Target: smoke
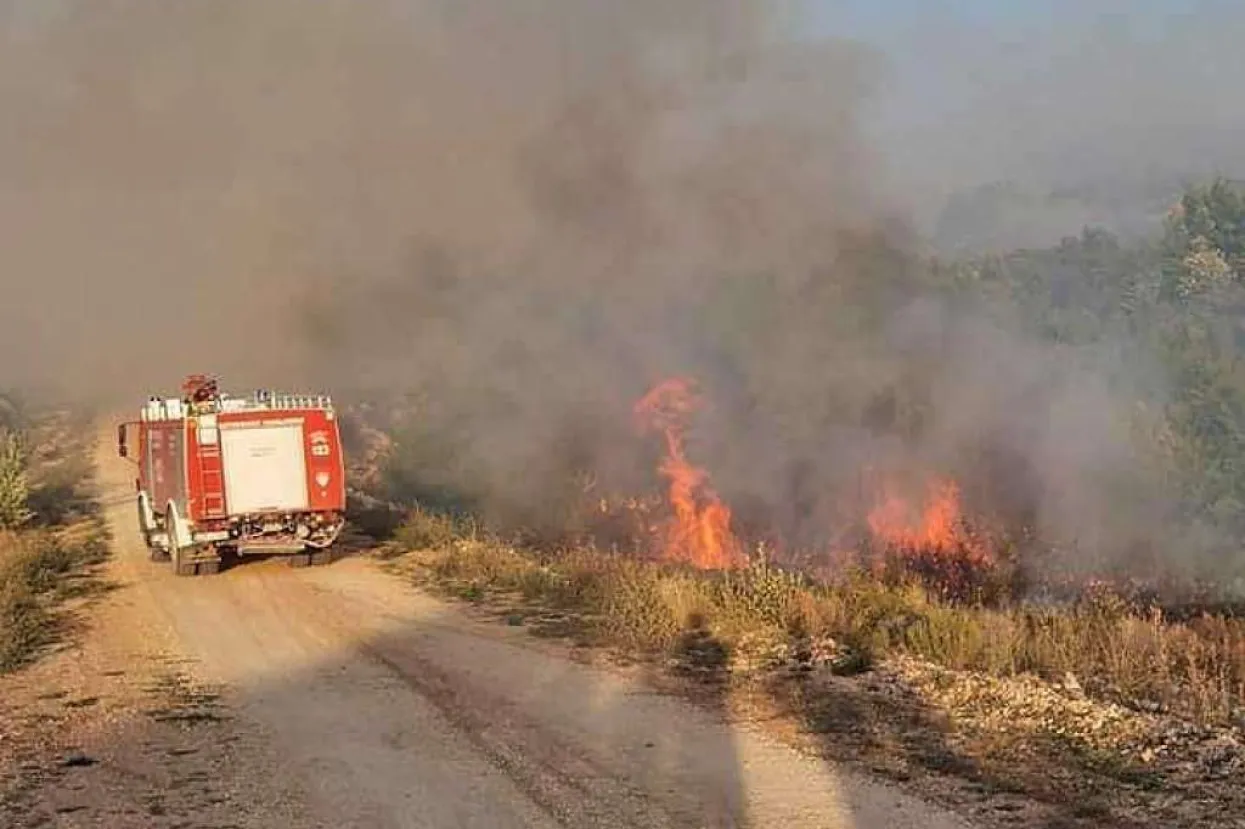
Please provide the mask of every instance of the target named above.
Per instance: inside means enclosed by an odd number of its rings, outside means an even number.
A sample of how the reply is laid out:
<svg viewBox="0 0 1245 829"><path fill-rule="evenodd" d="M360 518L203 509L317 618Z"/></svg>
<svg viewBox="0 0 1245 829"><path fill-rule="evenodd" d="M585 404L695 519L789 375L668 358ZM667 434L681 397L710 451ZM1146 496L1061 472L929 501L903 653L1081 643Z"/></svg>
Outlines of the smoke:
<svg viewBox="0 0 1245 829"><path fill-rule="evenodd" d="M1212 175L1245 176L1245 112L1232 91L1245 59L1236 45L1245 33L1245 8L1225 0L1192 0L1180 3L1139 3L1132 0L1057 0L1045 3L973 4L956 14L933 8L909 16L906 24L888 18L885 25L853 26L882 42L897 64L877 102L871 133L892 163L887 185L911 204L921 223L945 245L1001 248L1058 243L1060 236L1078 233L1084 224L1101 225L1127 235L1152 232L1185 183ZM846 12L831 12L830 25L851 22Z"/></svg>
<svg viewBox="0 0 1245 829"><path fill-rule="evenodd" d="M860 122L883 68L876 54L854 43L793 37L804 18L759 0L534 0L525 4L441 0L372 2L8 2L0 55L0 239L6 259L0 315L0 383L44 381L121 401L162 391L193 370L219 372L228 386L316 386L367 399L405 396L412 411L400 446L420 494L452 492L509 521L553 522L585 475L603 489L642 486L653 469L630 426L630 405L657 379L680 373L701 379L711 400L688 450L706 463L743 520L808 545L835 534L867 466L949 474L966 481L977 504L1022 513L1045 533L1120 555L1162 519L1152 494L1107 484L1145 479L1126 432L1130 414L1097 365L1080 365L930 295L923 282L917 241L875 184L885 171Z"/></svg>

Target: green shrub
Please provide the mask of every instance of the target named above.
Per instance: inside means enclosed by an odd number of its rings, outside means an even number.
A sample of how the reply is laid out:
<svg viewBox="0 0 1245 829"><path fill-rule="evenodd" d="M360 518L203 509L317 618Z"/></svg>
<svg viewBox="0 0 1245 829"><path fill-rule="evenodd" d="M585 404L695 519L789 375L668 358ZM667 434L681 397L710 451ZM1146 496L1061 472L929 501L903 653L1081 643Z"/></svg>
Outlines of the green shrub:
<svg viewBox="0 0 1245 829"><path fill-rule="evenodd" d="M34 517L30 509L30 490L25 442L20 434L0 428L0 529L15 529L29 522Z"/></svg>
<svg viewBox="0 0 1245 829"><path fill-rule="evenodd" d="M73 548L59 541L53 534L46 532L17 533L0 531L0 673L18 667L38 648L47 642L52 634L52 615L43 597L57 593L65 575L80 565L96 559L98 551L92 543Z"/></svg>

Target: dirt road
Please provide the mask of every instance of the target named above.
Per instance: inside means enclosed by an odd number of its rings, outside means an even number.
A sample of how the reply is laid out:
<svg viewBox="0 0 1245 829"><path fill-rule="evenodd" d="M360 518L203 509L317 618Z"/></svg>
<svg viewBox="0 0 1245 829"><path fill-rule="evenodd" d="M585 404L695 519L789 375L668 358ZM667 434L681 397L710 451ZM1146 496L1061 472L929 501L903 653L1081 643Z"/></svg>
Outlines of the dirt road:
<svg viewBox="0 0 1245 829"><path fill-rule="evenodd" d="M18 826L480 827L797 827L801 829L950 829L968 824L890 789L803 756L697 707L652 693L624 677L566 660L517 629L483 624L419 592L360 558L297 571L278 561L242 565L215 577L179 579L164 565L149 563L133 526L132 471L103 438L99 453L100 485L117 546L109 574L119 587L95 609L80 644L0 687L5 702L0 714L13 730L45 728L41 749L12 752L0 824Z"/></svg>

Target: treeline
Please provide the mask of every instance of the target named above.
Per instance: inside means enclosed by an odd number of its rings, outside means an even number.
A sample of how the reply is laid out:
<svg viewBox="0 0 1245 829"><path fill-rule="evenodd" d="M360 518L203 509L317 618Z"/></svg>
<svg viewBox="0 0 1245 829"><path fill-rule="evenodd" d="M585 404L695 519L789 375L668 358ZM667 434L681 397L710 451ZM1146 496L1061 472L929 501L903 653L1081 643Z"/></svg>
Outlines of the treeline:
<svg viewBox="0 0 1245 829"><path fill-rule="evenodd" d="M1169 212L1159 233L1139 243L1125 244L1105 230L1089 228L1051 248L1019 250L1009 254L935 263L931 272L939 289L962 300L1002 310L1030 336L1069 347L1069 353L1087 355L1120 391L1130 393L1144 433L1140 447L1177 509L1174 515L1190 553L1211 552L1219 566L1225 556L1236 558L1237 540L1245 531L1245 290L1245 189L1235 182L1221 179L1188 189Z"/></svg>
<svg viewBox="0 0 1245 829"><path fill-rule="evenodd" d="M969 512L1005 529L1007 543L1063 552L1065 562L1139 569L1143 562L1221 577L1245 559L1237 554L1245 515L1245 189L1221 179L1185 192L1154 237L1130 244L1096 228L1049 248L946 260L925 258L901 233L852 230L840 234L827 261L812 258L764 273L742 269L695 282L695 294L667 296L674 325L652 329L653 348L675 372L700 379L711 403L690 436L689 452L706 466L744 531L806 549L847 546L860 539L869 496L861 484L862 469L930 470L960 482ZM591 514L614 495L661 491L656 451L635 437L623 397L637 398L658 377L624 370L626 345L585 338L559 320L613 320L616 328L632 323L591 292L581 290L526 323L583 347L546 350L528 363L511 338L494 354L485 337L465 340L478 369L447 383L415 383L374 422L394 439L385 474L387 497L556 533L561 528L592 534ZM444 314L467 321L472 310L446 294ZM506 413L523 412L542 428L532 428ZM514 446L540 464L513 462ZM554 376L562 403L547 395Z"/></svg>

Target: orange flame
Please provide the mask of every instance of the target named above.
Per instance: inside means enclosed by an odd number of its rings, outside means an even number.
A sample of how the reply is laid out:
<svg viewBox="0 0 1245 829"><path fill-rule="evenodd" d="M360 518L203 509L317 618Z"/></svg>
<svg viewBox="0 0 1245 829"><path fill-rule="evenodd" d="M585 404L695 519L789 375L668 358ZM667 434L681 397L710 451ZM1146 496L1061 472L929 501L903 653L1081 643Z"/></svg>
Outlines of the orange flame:
<svg viewBox="0 0 1245 829"><path fill-rule="evenodd" d="M930 485L926 500L920 510L914 510L908 502L887 488L879 502L868 514L868 524L875 539L890 549L918 558L940 560L978 566L989 566L993 559L986 547L970 533L962 514L959 488L953 481L935 481Z"/></svg>
<svg viewBox="0 0 1245 829"><path fill-rule="evenodd" d="M708 484L708 475L704 470L691 464L686 456L683 437L687 419L696 411L700 402L690 381L676 378L664 382L655 387L635 405L635 414L642 429L660 431L664 436L667 453L660 466L660 473L669 480L669 496L673 517L662 531L663 555L670 560L686 562L702 569L725 569L741 565L743 561L741 546L731 530L731 512Z"/></svg>

